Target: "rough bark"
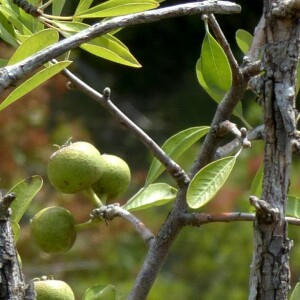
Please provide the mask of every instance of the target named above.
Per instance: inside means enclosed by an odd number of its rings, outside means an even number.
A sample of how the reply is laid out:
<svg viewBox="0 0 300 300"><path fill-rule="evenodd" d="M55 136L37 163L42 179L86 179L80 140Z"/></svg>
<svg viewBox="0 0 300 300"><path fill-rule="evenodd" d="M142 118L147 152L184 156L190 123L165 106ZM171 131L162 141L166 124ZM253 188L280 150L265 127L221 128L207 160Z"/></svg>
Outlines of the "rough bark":
<svg viewBox="0 0 300 300"><path fill-rule="evenodd" d="M264 170L263 193L262 199L258 200L255 206L257 210L254 226L254 251L250 277L250 292L249 299L280 300L286 300L290 286L289 261L289 252L293 243L288 239L287 224L285 220L285 208L290 179L289 171L292 157L292 143L299 138L296 131L295 88L296 68L299 57L300 37L299 15L296 10L291 10L288 6L289 1L283 1L265 0L264 5L265 29L265 45L263 51L263 60L264 74L261 78L261 97L264 113L265 135Z"/></svg>
<svg viewBox="0 0 300 300"><path fill-rule="evenodd" d="M9 194L0 198L0 300L15 300L26 299L30 300L35 299L35 293L32 285L26 286L23 273L22 272L18 260L15 243L13 238L13 234L11 225L9 221L10 209L9 207L11 203L15 198L15 194Z"/></svg>

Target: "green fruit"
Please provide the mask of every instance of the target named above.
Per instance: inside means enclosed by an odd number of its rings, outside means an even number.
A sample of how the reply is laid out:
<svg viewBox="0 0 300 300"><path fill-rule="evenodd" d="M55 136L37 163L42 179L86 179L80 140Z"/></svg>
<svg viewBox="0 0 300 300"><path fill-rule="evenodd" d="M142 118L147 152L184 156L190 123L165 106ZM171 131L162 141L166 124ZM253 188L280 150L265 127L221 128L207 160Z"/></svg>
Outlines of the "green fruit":
<svg viewBox="0 0 300 300"><path fill-rule="evenodd" d="M58 280L37 280L39 281L34 281L34 285L35 289L37 295L36 300L75 300L75 297L73 292L70 286L66 283L62 281Z"/></svg>
<svg viewBox="0 0 300 300"><path fill-rule="evenodd" d="M131 174L130 169L126 162L118 156L103 154L102 157L104 159L103 172L99 179L91 186L95 192L101 199L105 199L109 200L110 199L115 198L125 191L127 189L131 179Z"/></svg>
<svg viewBox="0 0 300 300"><path fill-rule="evenodd" d="M76 234L74 217L69 211L64 208L60 207L48 207L38 212L33 218L30 224L30 228L31 234L35 242L44 252L49 253L60 253L68 251L73 245L76 239Z"/></svg>
<svg viewBox="0 0 300 300"><path fill-rule="evenodd" d="M99 151L92 145L86 142L77 142L64 146L63 146L57 151L52 154L49 161L47 171L49 180L54 188L61 192L70 194L90 188L93 183L97 181L102 173L103 160Z"/></svg>

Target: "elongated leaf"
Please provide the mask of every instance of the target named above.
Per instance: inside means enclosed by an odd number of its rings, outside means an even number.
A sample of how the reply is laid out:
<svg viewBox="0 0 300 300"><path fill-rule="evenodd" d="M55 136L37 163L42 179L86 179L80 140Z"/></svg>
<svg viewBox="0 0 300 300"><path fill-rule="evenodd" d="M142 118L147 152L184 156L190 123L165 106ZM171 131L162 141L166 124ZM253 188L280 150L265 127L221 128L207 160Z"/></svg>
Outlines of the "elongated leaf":
<svg viewBox="0 0 300 300"><path fill-rule="evenodd" d="M88 43L83 44L79 47L92 54L105 59L121 64L137 68L142 67L139 63L129 51L127 47L123 44L115 37L108 34L94 39Z"/></svg>
<svg viewBox="0 0 300 300"><path fill-rule="evenodd" d="M74 16L74 18L96 18L111 17L135 13L155 8L159 6L159 5L156 1L152 0L110 0L95 6Z"/></svg>
<svg viewBox="0 0 300 300"><path fill-rule="evenodd" d="M106 285L108 286L102 285L96 285L87 289L82 299L83 300L115 300L117 299L116 290L115 286L111 285Z"/></svg>
<svg viewBox="0 0 300 300"><path fill-rule="evenodd" d="M1 13L0 14L0 38L15 48L19 46L18 45L15 35L14 30L12 26L8 21L5 16Z"/></svg>
<svg viewBox="0 0 300 300"><path fill-rule="evenodd" d="M53 0L52 7L52 14L58 16L60 15L65 4L66 0Z"/></svg>
<svg viewBox="0 0 300 300"><path fill-rule="evenodd" d="M174 135L165 142L162 147L166 154L170 156L174 160L176 160L182 155L195 143L205 135L206 135L210 128L211 127L205 126L195 127L189 128L178 133ZM152 162L146 179L146 185L154 182L165 169L161 162L155 158Z"/></svg>
<svg viewBox="0 0 300 300"><path fill-rule="evenodd" d="M222 48L209 32L207 31L204 39L202 45L201 54L200 58L197 62L196 67L196 72L198 80L200 84L209 94L213 99L219 103L223 98L226 93L231 87L232 79L231 69L227 58Z"/></svg>
<svg viewBox="0 0 300 300"><path fill-rule="evenodd" d="M235 163L236 159L233 155L213 162L208 165L199 171L192 180L188 188L187 195L187 199L188 205L192 208L196 209L201 207L211 200L224 184L231 172Z"/></svg>
<svg viewBox="0 0 300 300"><path fill-rule="evenodd" d="M177 191L175 188L165 183L155 183L157 184L152 184L142 189L127 202L123 207L125 209L129 211L133 211L140 210L152 207L157 206L163 205L175 199Z"/></svg>
<svg viewBox="0 0 300 300"><path fill-rule="evenodd" d="M13 192L16 194L16 198L12 203L11 207L12 211L11 220L16 222L17 224L27 209L32 200L39 191L43 185L43 181L41 177L39 176L32 176L20 182L13 187L9 192L9 193Z"/></svg>
<svg viewBox="0 0 300 300"><path fill-rule="evenodd" d="M254 195L261 198L262 194L263 176L264 166L262 163L257 171L255 176L252 182L250 190L250 195Z"/></svg>
<svg viewBox="0 0 300 300"><path fill-rule="evenodd" d="M46 29L39 32L38 32L31 36L22 43L17 49L13 55L10 59L8 64L11 65L16 63L32 55L46 47L51 45L57 42L59 38L58 33L56 30L52 29Z"/></svg>
<svg viewBox="0 0 300 300"><path fill-rule="evenodd" d="M87 10L91 5L93 1L94 0L80 0L79 4L78 4L74 15L78 15Z"/></svg>
<svg viewBox="0 0 300 300"><path fill-rule="evenodd" d="M0 111L2 110L29 92L55 75L68 66L71 62L72 61L62 61L50 66L40 71L27 80L22 84L15 89L0 105Z"/></svg>
<svg viewBox="0 0 300 300"><path fill-rule="evenodd" d="M288 195L288 199L286 207L286 215L289 216L297 218L300 218L300 198L294 196Z"/></svg>
<svg viewBox="0 0 300 300"><path fill-rule="evenodd" d="M14 10L19 16L19 20L32 32L36 32L41 30L44 28L44 24L43 23L38 21L38 18L34 17L15 5L11 5ZM34 6L37 7L39 7L41 1L39 0L26 0Z"/></svg>
<svg viewBox="0 0 300 300"><path fill-rule="evenodd" d="M10 219L10 223L12 228L14 241L17 242L19 238L20 228L19 224L15 221Z"/></svg>
<svg viewBox="0 0 300 300"><path fill-rule="evenodd" d="M295 287L293 291L289 300L299 300L300 298L300 283L298 282Z"/></svg>
<svg viewBox="0 0 300 300"><path fill-rule="evenodd" d="M5 16L9 23L10 23L22 34L31 34L30 30L18 19L18 15L10 8L12 7L8 7L1 5L0 8L0 10L4 16Z"/></svg>
<svg viewBox="0 0 300 300"><path fill-rule="evenodd" d="M242 29L238 29L236 33L236 41L239 47L244 54L246 54L249 50L253 40L253 36L248 32Z"/></svg>
<svg viewBox="0 0 300 300"><path fill-rule="evenodd" d="M208 85L204 78L202 71L202 57L200 57L196 65L196 72L198 80L198 81L202 87L208 94L212 99L218 103L223 99L219 97L224 97L225 93L221 93L221 94L215 89ZM240 118L243 119L243 111L241 102L238 102L238 103L233 112L234 114L235 115Z"/></svg>
<svg viewBox="0 0 300 300"><path fill-rule="evenodd" d="M139 63L130 52L128 48L119 40L111 34L106 34L106 35L96 38L91 41L83 44L79 47L90 53L97 56L114 62L136 68L141 67ZM70 36L89 27L89 25L78 22L68 22L56 21L55 24L62 30L62 34L66 37Z"/></svg>

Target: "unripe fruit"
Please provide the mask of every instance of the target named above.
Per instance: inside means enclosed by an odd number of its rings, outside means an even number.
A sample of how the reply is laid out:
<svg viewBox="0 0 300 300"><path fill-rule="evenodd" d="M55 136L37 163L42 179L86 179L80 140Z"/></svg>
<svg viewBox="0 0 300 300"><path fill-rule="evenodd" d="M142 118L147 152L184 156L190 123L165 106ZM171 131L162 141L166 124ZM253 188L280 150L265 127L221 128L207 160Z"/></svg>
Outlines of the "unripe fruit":
<svg viewBox="0 0 300 300"><path fill-rule="evenodd" d="M73 245L76 239L76 234L74 217L69 211L64 208L60 207L48 207L38 212L33 218L30 224L30 229L32 237L35 242L44 252L49 253L60 253L68 251Z"/></svg>
<svg viewBox="0 0 300 300"><path fill-rule="evenodd" d="M103 172L99 179L91 186L97 195L101 198L108 200L114 198L118 196L126 190L130 182L131 178L131 174L130 169L126 162L118 156L103 154L102 157L104 160L103 168Z"/></svg>
<svg viewBox="0 0 300 300"><path fill-rule="evenodd" d="M103 160L99 151L92 145L86 142L76 142L62 147L51 155L48 165L47 171L49 180L54 188L61 192L70 194L90 188L93 183L97 181L102 173Z"/></svg>
<svg viewBox="0 0 300 300"><path fill-rule="evenodd" d="M62 281L58 280L37 280L39 281L34 281L34 285L35 289L37 295L36 300L75 300L75 297L73 292L70 286L66 283Z"/></svg>

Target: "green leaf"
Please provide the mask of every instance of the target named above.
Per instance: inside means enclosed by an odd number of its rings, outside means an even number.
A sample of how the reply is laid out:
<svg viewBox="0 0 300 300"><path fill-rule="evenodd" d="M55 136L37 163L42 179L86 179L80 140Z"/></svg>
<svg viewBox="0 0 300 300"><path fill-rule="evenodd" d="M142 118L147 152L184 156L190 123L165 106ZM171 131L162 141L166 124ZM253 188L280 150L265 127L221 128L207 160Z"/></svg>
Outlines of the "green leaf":
<svg viewBox="0 0 300 300"><path fill-rule="evenodd" d="M52 29L46 29L36 33L25 40L18 48L10 59L8 63L10 65L17 63L22 60L43 49L57 42L59 38L58 33L56 30Z"/></svg>
<svg viewBox="0 0 300 300"><path fill-rule="evenodd" d="M0 105L0 111L2 110L35 88L50 78L58 73L69 65L70 65L71 61L61 61L42 70L37 73L23 83L14 90Z"/></svg>
<svg viewBox="0 0 300 300"><path fill-rule="evenodd" d="M67 0L53 0L52 7L52 14L58 16L60 15L65 4L65 1Z"/></svg>
<svg viewBox="0 0 300 300"><path fill-rule="evenodd" d="M129 14L135 13L155 8L159 6L157 2L153 0L126 0L128 1L120 0L110 0L95 6L87 10L75 15L74 18L96 18L111 17Z"/></svg>
<svg viewBox="0 0 300 300"><path fill-rule="evenodd" d="M114 62L136 68L141 67L139 63L130 52L128 48L119 40L111 34L106 34L106 35L96 38L91 41L83 44L79 47L90 53L97 56ZM70 22L56 21L54 22L61 30L63 35L66 37L70 36L89 27L89 25L78 22Z"/></svg>
<svg viewBox="0 0 300 300"><path fill-rule="evenodd" d="M208 94L212 99L218 103L221 101L226 93L225 91L220 94L220 90L215 89L208 85L204 78L202 70L202 57L200 57L196 64L196 72L198 80L198 81L202 87ZM233 114L243 120L243 111L241 102L238 102L238 103L233 112ZM230 72L231 74L231 69Z"/></svg>
<svg viewBox="0 0 300 300"><path fill-rule="evenodd" d="M20 228L19 224L15 221L10 219L10 222L12 229L14 237L14 241L17 242L19 238Z"/></svg>
<svg viewBox="0 0 300 300"><path fill-rule="evenodd" d="M87 289L82 299L83 300L116 300L117 298L116 294L116 290L115 286L111 285L106 285L108 286L102 285L96 285Z"/></svg>
<svg viewBox="0 0 300 300"><path fill-rule="evenodd" d="M198 80L200 84L209 95L218 103L222 100L224 96L231 87L232 79L232 75L230 66L227 58L222 48L209 32L207 31L204 39L202 45L201 54L200 58L197 62L196 67L196 72Z"/></svg>
<svg viewBox="0 0 300 300"><path fill-rule="evenodd" d="M27 35L31 34L30 30L24 26L24 25L18 18L20 17L10 8L12 7L8 7L1 5L0 7L0 11L1 11L8 21L10 23L14 26L15 30L15 34L17 29L21 34L27 34Z"/></svg>
<svg viewBox="0 0 300 300"><path fill-rule="evenodd" d="M176 160L183 154L195 143L205 135L206 135L210 128L211 127L205 126L201 126L197 127L194 127L186 129L174 135L165 142L162 146L162 148L166 154L170 156L174 160ZM146 179L146 185L147 185L155 181L164 170L165 168L160 161L155 158L152 162Z"/></svg>
<svg viewBox="0 0 300 300"><path fill-rule="evenodd" d="M189 206L194 209L199 208L206 204L206 203L212 199L225 183L232 170L236 160L236 156L230 156L213 162L206 166L197 173L192 180L188 188L187 195L187 201Z"/></svg>
<svg viewBox="0 0 300 300"><path fill-rule="evenodd" d="M22 9L13 4L12 6L11 4L12 9L19 15L19 20L32 32L36 32L43 29L44 27L43 23L39 22L37 18L27 13ZM27 1L36 7L38 7L39 6L41 1L39 0L29 0Z"/></svg>
<svg viewBox="0 0 300 300"><path fill-rule="evenodd" d="M127 47L123 44L115 37L109 34L105 35L94 39L88 43L84 43L79 47L90 53L99 57L121 64L137 68L142 67L139 63L130 52Z"/></svg>
<svg viewBox="0 0 300 300"><path fill-rule="evenodd" d="M143 188L130 199L128 201L123 207L125 209L129 211L133 211L145 209L152 207L157 206L163 205L175 199L177 191L175 188L165 183L155 183L157 184L152 184L144 188Z"/></svg>
<svg viewBox="0 0 300 300"><path fill-rule="evenodd" d="M255 176L252 182L250 190L250 195L254 195L258 197L261 197L262 195L263 175L264 175L264 164L262 163L257 171Z"/></svg>
<svg viewBox="0 0 300 300"><path fill-rule="evenodd" d="M300 298L300 283L298 282L295 287L293 291L289 300L299 300Z"/></svg>
<svg viewBox="0 0 300 300"><path fill-rule="evenodd" d="M32 200L42 187L43 183L42 177L35 175L37 176L32 176L16 184L9 192L9 193L13 193L12 192L16 194L16 199L12 202L11 207L12 211L11 220L16 222L18 223L23 215L27 209Z"/></svg>
<svg viewBox="0 0 300 300"><path fill-rule="evenodd" d="M248 32L242 29L240 29L236 31L236 36L235 36L237 44L243 53L246 54L249 50L251 46L253 40L253 36Z"/></svg>
<svg viewBox="0 0 300 300"><path fill-rule="evenodd" d="M19 45L16 39L13 27L2 13L0 13L0 36L2 40L3 40L12 46L16 48Z"/></svg>
<svg viewBox="0 0 300 300"><path fill-rule="evenodd" d="M294 196L288 195L288 200L286 206L286 215L289 216L297 218L300 218L300 198Z"/></svg>
<svg viewBox="0 0 300 300"><path fill-rule="evenodd" d="M92 4L93 0L80 0L79 4L78 4L74 15L78 15L82 13L82 12L87 10L87 8L88 10L91 4Z"/></svg>

